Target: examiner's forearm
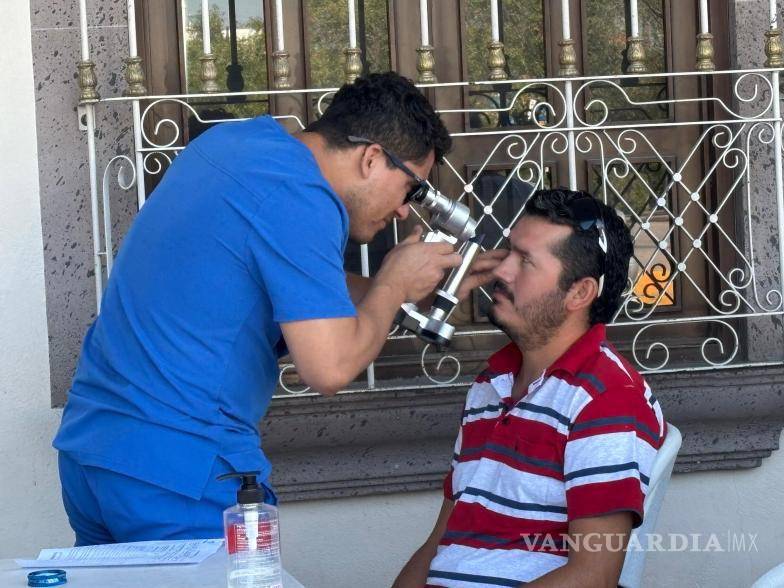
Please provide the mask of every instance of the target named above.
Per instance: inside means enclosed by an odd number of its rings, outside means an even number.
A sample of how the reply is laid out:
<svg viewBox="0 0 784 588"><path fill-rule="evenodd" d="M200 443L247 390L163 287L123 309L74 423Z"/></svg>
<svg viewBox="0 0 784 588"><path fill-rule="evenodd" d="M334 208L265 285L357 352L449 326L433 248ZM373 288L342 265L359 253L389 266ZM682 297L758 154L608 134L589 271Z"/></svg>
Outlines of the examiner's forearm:
<svg viewBox="0 0 784 588"><path fill-rule="evenodd" d="M346 277L347 284L352 301L356 307L358 306L372 286L374 279L347 272Z"/></svg>
<svg viewBox="0 0 784 588"><path fill-rule="evenodd" d="M396 314L400 306L405 300L404 295L398 290L381 282L375 281L357 306L357 316L354 326L354 333L350 340L354 343L345 351L348 356L346 360L355 376L377 357L386 341Z"/></svg>
<svg viewBox="0 0 784 588"><path fill-rule="evenodd" d="M304 383L315 391L325 395L333 395L350 383L377 356L385 342L396 312L405 298L404 293L393 285L389 285L383 280L376 280L356 309L356 316L340 318L306 320L282 323L281 328L297 370Z"/></svg>
<svg viewBox="0 0 784 588"><path fill-rule="evenodd" d="M356 276L348 276L346 280L354 295L356 316L281 322L281 329L300 377L306 385L325 395L335 394L349 383L376 358L385 343L395 316L404 301L421 299L432 290L448 269L459 265L460 256L452 252L450 245L443 243L423 243L418 241L419 232L414 232L389 252L372 282Z"/></svg>

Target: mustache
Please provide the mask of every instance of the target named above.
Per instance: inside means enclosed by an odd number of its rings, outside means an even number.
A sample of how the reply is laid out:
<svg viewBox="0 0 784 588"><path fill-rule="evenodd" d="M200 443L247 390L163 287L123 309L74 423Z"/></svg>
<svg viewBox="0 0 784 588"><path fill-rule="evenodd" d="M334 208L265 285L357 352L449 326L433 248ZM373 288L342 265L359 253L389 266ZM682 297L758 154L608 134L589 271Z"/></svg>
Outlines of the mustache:
<svg viewBox="0 0 784 588"><path fill-rule="evenodd" d="M498 293L506 297L510 300L514 300L513 294L507 285L503 281L497 280L492 284L492 289L493 293Z"/></svg>
<svg viewBox="0 0 784 588"><path fill-rule="evenodd" d="M493 299L481 294L478 305L479 316L488 318L493 325L500 326L494 321L493 308L496 303ZM513 296L510 290L503 282L497 280L490 285L490 293L491 295L496 292L506 297L513 302Z"/></svg>

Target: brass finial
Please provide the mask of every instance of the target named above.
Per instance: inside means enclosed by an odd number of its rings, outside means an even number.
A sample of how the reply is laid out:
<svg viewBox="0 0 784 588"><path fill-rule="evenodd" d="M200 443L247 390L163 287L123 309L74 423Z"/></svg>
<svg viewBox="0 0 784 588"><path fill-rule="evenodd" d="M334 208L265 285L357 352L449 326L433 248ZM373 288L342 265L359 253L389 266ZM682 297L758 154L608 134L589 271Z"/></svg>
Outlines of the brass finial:
<svg viewBox="0 0 784 588"><path fill-rule="evenodd" d="M647 67L645 63L646 58L642 38L638 36L627 38L627 58L628 64L626 69L626 73L631 74L643 74L647 73Z"/></svg>
<svg viewBox="0 0 784 588"><path fill-rule="evenodd" d="M507 79L505 54L504 56L504 46L502 42L498 41L492 41L487 44L488 54L488 60L489 80L498 81Z"/></svg>
<svg viewBox="0 0 784 588"><path fill-rule="evenodd" d="M772 28L765 32L766 41L765 42L765 52L767 59L764 65L768 68L779 68L784 67L784 59L782 56L781 36L779 28Z"/></svg>
<svg viewBox="0 0 784 588"><path fill-rule="evenodd" d="M80 102L93 102L98 101L100 97L96 89L97 84L97 80L95 72L95 63L90 60L77 62L80 93Z"/></svg>
<svg viewBox="0 0 784 588"><path fill-rule="evenodd" d="M348 47L344 49L345 61L345 79L346 83L353 83L361 73L363 68L361 57L361 49Z"/></svg>
<svg viewBox="0 0 784 588"><path fill-rule="evenodd" d="M277 89L288 89L292 87L290 77L289 52L284 50L281 50L273 52L273 75L274 87Z"/></svg>
<svg viewBox="0 0 784 588"><path fill-rule="evenodd" d="M574 39L568 39L563 39L558 43L561 49L559 56L559 76L564 77L570 77L580 75L576 66L577 58L574 46L575 44Z"/></svg>
<svg viewBox="0 0 784 588"><path fill-rule="evenodd" d="M712 33L702 33L697 36L696 65L696 71L711 71L715 70L715 65L713 61L714 56L713 37Z"/></svg>
<svg viewBox="0 0 784 588"><path fill-rule="evenodd" d="M135 57L129 57L125 59L125 77L127 85L124 96L136 97L147 95L147 90L145 86L145 76L142 64L142 59L137 56Z"/></svg>
<svg viewBox="0 0 784 588"><path fill-rule="evenodd" d="M219 92L219 87L217 83L217 76L216 57L212 54L205 54L200 57L201 67L200 77L202 84L202 91L206 93L215 93Z"/></svg>
<svg viewBox="0 0 784 588"><path fill-rule="evenodd" d="M417 47L417 60L418 82L421 83L436 83L437 79L434 72L435 68L434 48L429 45Z"/></svg>

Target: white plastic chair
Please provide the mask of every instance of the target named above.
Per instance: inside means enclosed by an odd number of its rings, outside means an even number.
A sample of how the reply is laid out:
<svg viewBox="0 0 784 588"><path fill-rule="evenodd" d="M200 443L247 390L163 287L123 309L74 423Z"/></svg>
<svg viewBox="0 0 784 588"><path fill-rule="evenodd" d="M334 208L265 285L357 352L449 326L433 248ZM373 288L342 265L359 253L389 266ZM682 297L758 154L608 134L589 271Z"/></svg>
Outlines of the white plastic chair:
<svg viewBox="0 0 784 588"><path fill-rule="evenodd" d="M644 502L644 519L642 525L631 532L640 538L639 545L646 546L645 534L654 532L658 515L660 511L676 458L682 442L682 435L676 427L668 423L665 440L656 457L650 479L649 489ZM644 569L646 552L644 549L627 551L618 585L624 588L637 588L641 586Z"/></svg>
<svg viewBox="0 0 784 588"><path fill-rule="evenodd" d="M784 584L784 562L770 570L758 579L752 586L752 588L781 588Z"/></svg>

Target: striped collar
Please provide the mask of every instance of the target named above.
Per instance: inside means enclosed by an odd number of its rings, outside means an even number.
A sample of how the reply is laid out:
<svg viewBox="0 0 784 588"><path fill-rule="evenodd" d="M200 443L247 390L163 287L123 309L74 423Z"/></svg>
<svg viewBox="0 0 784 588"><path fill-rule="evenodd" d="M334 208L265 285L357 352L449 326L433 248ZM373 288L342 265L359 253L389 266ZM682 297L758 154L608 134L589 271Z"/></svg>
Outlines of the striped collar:
<svg viewBox="0 0 784 588"><path fill-rule="evenodd" d="M589 358L600 352L600 346L605 341L606 329L604 324L596 324L587 331L564 352L543 374L545 378L560 370L573 375L577 374ZM511 391L514 380L522 365L523 357L519 348L514 343L510 343L491 356L488 360L488 368L482 373L478 379L489 381L496 390L501 398L511 395Z"/></svg>
<svg viewBox="0 0 784 588"><path fill-rule="evenodd" d="M558 371L564 371L572 375L576 375L590 358L600 352L600 347L606 338L606 328L604 324L595 324L576 341L546 370L546 376Z"/></svg>

